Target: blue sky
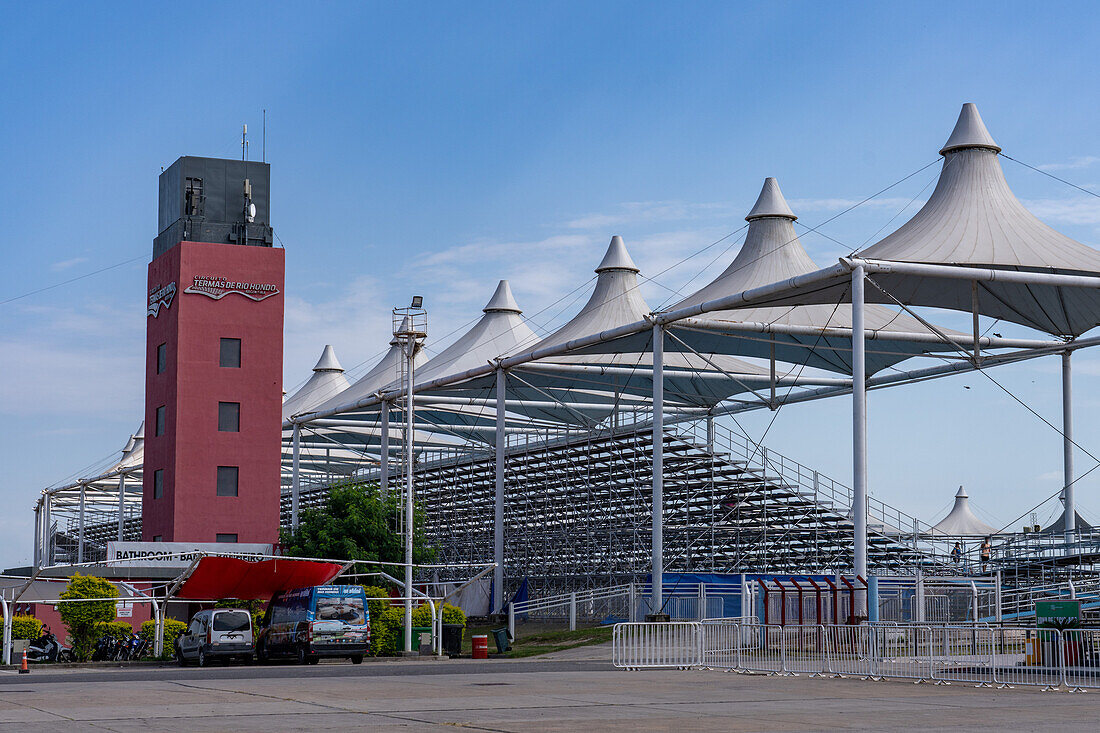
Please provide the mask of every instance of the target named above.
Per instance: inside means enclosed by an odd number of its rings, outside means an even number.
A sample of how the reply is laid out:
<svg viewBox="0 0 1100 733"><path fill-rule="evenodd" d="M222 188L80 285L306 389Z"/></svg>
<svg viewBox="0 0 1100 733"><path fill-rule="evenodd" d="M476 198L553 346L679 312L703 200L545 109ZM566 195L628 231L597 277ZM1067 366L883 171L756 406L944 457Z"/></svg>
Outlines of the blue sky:
<svg viewBox="0 0 1100 733"><path fill-rule="evenodd" d="M765 176L776 176L801 222L811 226L935 160L963 101L976 102L995 139L1014 157L1100 192L1094 45L1100 24L1092 4L690 3L414 4L89 4L0 2L0 301L133 259L105 273L0 305L0 461L7 471L0 498L11 509L0 517L0 561L9 566L30 558L31 506L38 490L111 455L136 427L142 415L145 269L156 227L156 176L180 154L238 157L241 123L250 125L252 158L259 157L261 110L267 109L267 157L273 168L273 225L287 252L286 388L302 382L325 343L332 343L346 368L364 370L384 346L391 308L415 292L427 295L435 341L476 317L499 277L510 277L517 299L544 333L570 316L588 293L557 301L589 279L611 235L621 234L644 273L666 272L644 290L652 306L705 283L735 252L700 248L741 226ZM930 520L945 512L955 487L964 483L987 521L1006 523L1058 488L1061 454L1059 436L978 374L871 395L871 479L874 496ZM781 410L768 435L769 446L847 482L851 475L847 399ZM1005 160L1009 183L1043 220L1084 242L1100 246L1100 201ZM914 212L935 176L935 166L822 229L851 248L889 232ZM996 378L1053 423L1059 420L1058 360L1048 359L996 371ZM1090 418L1099 399L1100 359L1078 358L1078 443L1100 456L1100 434ZM809 234L802 241L820 265L835 261L840 245ZM1100 470L1079 484L1079 503L1100 512ZM772 415L753 415L742 423L759 436ZM1081 454L1081 472L1095 463ZM954 315L940 322L965 327Z"/></svg>

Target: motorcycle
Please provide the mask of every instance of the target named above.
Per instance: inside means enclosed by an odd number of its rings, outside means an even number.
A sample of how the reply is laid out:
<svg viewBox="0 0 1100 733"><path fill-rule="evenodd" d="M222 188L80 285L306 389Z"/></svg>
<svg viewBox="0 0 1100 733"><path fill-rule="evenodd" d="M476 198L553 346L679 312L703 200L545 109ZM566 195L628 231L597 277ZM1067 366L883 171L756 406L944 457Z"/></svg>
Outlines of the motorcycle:
<svg viewBox="0 0 1100 733"><path fill-rule="evenodd" d="M109 661L114 659L117 651L117 640L113 637L105 635L99 638L96 643L91 656L91 661Z"/></svg>
<svg viewBox="0 0 1100 733"><path fill-rule="evenodd" d="M71 649L62 646L48 626L43 626L42 635L36 640L31 641L27 647L27 660L33 662L72 662L73 658Z"/></svg>

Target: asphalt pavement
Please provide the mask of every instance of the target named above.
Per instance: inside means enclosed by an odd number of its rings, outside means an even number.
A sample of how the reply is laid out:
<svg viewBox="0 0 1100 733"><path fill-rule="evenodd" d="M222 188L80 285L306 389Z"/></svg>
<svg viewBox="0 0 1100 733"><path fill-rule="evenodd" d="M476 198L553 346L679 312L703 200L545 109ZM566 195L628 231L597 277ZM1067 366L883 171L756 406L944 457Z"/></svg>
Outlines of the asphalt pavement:
<svg viewBox="0 0 1100 733"><path fill-rule="evenodd" d="M1100 694L1041 693L1037 688L1007 690L908 683L734 674L725 672L658 670L633 673L614 669L605 660L518 660L382 661L353 665L343 662L300 667L290 665L199 668L153 667L36 670L30 675L0 674L0 731L253 731L259 732L358 729L404 731L463 729L500 732L563 731L643 733L652 732L879 730L883 731L1080 731L1097 729L1100 718Z"/></svg>

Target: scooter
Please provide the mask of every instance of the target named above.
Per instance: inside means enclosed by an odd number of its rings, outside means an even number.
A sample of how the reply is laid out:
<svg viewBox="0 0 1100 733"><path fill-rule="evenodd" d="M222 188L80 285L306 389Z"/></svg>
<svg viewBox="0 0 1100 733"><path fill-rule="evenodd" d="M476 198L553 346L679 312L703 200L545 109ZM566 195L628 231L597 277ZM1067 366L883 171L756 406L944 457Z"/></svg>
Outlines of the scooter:
<svg viewBox="0 0 1100 733"><path fill-rule="evenodd" d="M62 646L48 626L44 626L40 637L36 640L30 642L27 647L27 660L33 662L71 662L73 658L71 649Z"/></svg>

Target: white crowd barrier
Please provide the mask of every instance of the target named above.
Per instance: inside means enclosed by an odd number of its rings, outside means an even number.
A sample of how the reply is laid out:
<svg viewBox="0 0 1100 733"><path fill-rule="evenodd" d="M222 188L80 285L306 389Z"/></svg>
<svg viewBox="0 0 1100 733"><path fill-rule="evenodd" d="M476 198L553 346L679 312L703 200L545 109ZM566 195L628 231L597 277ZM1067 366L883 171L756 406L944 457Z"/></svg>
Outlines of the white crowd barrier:
<svg viewBox="0 0 1100 733"><path fill-rule="evenodd" d="M876 624L848 625L767 625L744 619L708 619L700 622L638 623L616 624L613 635L613 664L624 669L701 668L785 675L806 674L868 678L891 678L943 684L962 683L984 686L1032 685L1047 688L1100 689L1100 630L1058 630L1018 627Z"/></svg>
<svg viewBox="0 0 1100 733"><path fill-rule="evenodd" d="M613 661L615 666L630 669L674 668L685 669L700 665L701 655L701 639L700 624L696 622L640 623L617 623L613 630Z"/></svg>

